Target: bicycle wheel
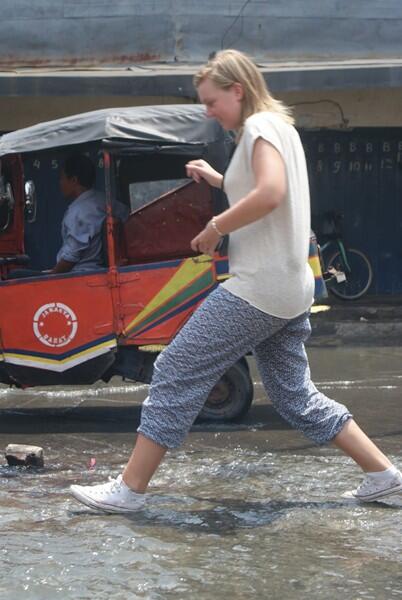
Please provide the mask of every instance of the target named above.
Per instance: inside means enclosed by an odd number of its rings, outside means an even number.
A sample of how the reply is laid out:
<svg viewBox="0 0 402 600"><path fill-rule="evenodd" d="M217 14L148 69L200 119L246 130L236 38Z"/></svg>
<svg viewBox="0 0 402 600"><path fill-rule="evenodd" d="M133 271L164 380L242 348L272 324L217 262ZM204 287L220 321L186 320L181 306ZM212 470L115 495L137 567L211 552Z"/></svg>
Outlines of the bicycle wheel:
<svg viewBox="0 0 402 600"><path fill-rule="evenodd" d="M329 290L336 296L345 300L354 300L363 296L369 288L372 282L373 276L373 272L371 264L368 258L360 251L355 249L349 248L346 252L350 270L346 266L339 250L329 259L328 264L337 270L345 273L346 277L346 281L337 281L335 278L328 286Z"/></svg>

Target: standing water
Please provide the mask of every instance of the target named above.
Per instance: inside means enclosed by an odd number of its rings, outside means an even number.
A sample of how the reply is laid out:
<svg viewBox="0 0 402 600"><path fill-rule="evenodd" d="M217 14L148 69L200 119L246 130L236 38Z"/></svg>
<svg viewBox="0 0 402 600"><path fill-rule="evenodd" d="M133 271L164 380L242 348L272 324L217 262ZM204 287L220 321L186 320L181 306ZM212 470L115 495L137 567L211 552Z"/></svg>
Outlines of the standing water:
<svg viewBox="0 0 402 600"><path fill-rule="evenodd" d="M243 424L196 424L182 449L170 453L154 480L151 490L159 499L133 515L107 515L85 508L67 494L70 483L95 484L119 473L131 450L142 401L146 394L145 386L111 384L86 388L19 391L0 388L0 446L4 448L9 443L29 443L44 447L46 468L37 471L0 465L1 562L0 600L89 599L93 600L142 599L160 600L197 598L202 600L263 598L292 600L385 599L402 598L402 496L395 496L384 503L360 504L341 495L358 484L361 477L353 462L331 447L318 448L289 427L274 412L256 378L254 404ZM314 380L328 395L346 403L362 426L397 464L402 465L402 419L401 414L402 348L350 349L321 348L309 350Z"/></svg>

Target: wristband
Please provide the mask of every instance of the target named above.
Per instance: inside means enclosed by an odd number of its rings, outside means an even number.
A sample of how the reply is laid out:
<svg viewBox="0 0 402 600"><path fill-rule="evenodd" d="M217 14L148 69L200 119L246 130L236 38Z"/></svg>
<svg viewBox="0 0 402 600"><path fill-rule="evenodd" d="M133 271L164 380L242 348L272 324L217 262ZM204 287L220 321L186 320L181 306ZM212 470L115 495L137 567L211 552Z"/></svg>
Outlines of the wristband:
<svg viewBox="0 0 402 600"><path fill-rule="evenodd" d="M215 231L220 237L224 237L225 234L221 232L216 223L215 217L213 217L210 221L210 223L212 227Z"/></svg>

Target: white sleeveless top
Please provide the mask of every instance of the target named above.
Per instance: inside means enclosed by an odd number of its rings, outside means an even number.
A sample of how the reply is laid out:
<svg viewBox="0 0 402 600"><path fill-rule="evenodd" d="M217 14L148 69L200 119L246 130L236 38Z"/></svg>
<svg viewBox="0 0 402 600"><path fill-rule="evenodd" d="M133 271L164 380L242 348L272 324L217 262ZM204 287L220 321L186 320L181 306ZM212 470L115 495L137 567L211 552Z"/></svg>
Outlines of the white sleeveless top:
<svg viewBox="0 0 402 600"><path fill-rule="evenodd" d="M270 112L260 112L249 117L245 123L243 133L224 177L224 187L230 205L234 205L255 187L255 180L252 168L252 154L255 141L260 137L272 144L280 153L285 163L287 176L287 194L279 206L270 213L252 224L245 226L230 234L229 241L229 266L232 277L222 284L229 291L264 312L276 317L288 319L296 317L309 309L313 301L314 287L314 275L308 263L310 228L310 204L308 178L304 151L296 129L284 121L280 116Z"/></svg>

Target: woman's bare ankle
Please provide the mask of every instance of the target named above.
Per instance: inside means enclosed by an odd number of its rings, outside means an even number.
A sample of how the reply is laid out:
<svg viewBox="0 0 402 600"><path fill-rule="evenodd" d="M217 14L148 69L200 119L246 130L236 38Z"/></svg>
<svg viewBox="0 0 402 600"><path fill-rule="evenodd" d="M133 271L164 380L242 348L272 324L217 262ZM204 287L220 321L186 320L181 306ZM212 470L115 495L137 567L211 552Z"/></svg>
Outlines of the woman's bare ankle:
<svg viewBox="0 0 402 600"><path fill-rule="evenodd" d="M364 472L377 472L385 470L393 465L391 462L365 433L361 429L353 419L349 419L345 424L343 428L333 440L334 444L346 454L350 456L361 468Z"/></svg>
<svg viewBox="0 0 402 600"><path fill-rule="evenodd" d="M129 472L128 474L126 469L125 471L124 469L122 477L124 482L132 491L136 493L143 494L146 492L148 486L148 482L141 481L136 478L130 477Z"/></svg>

